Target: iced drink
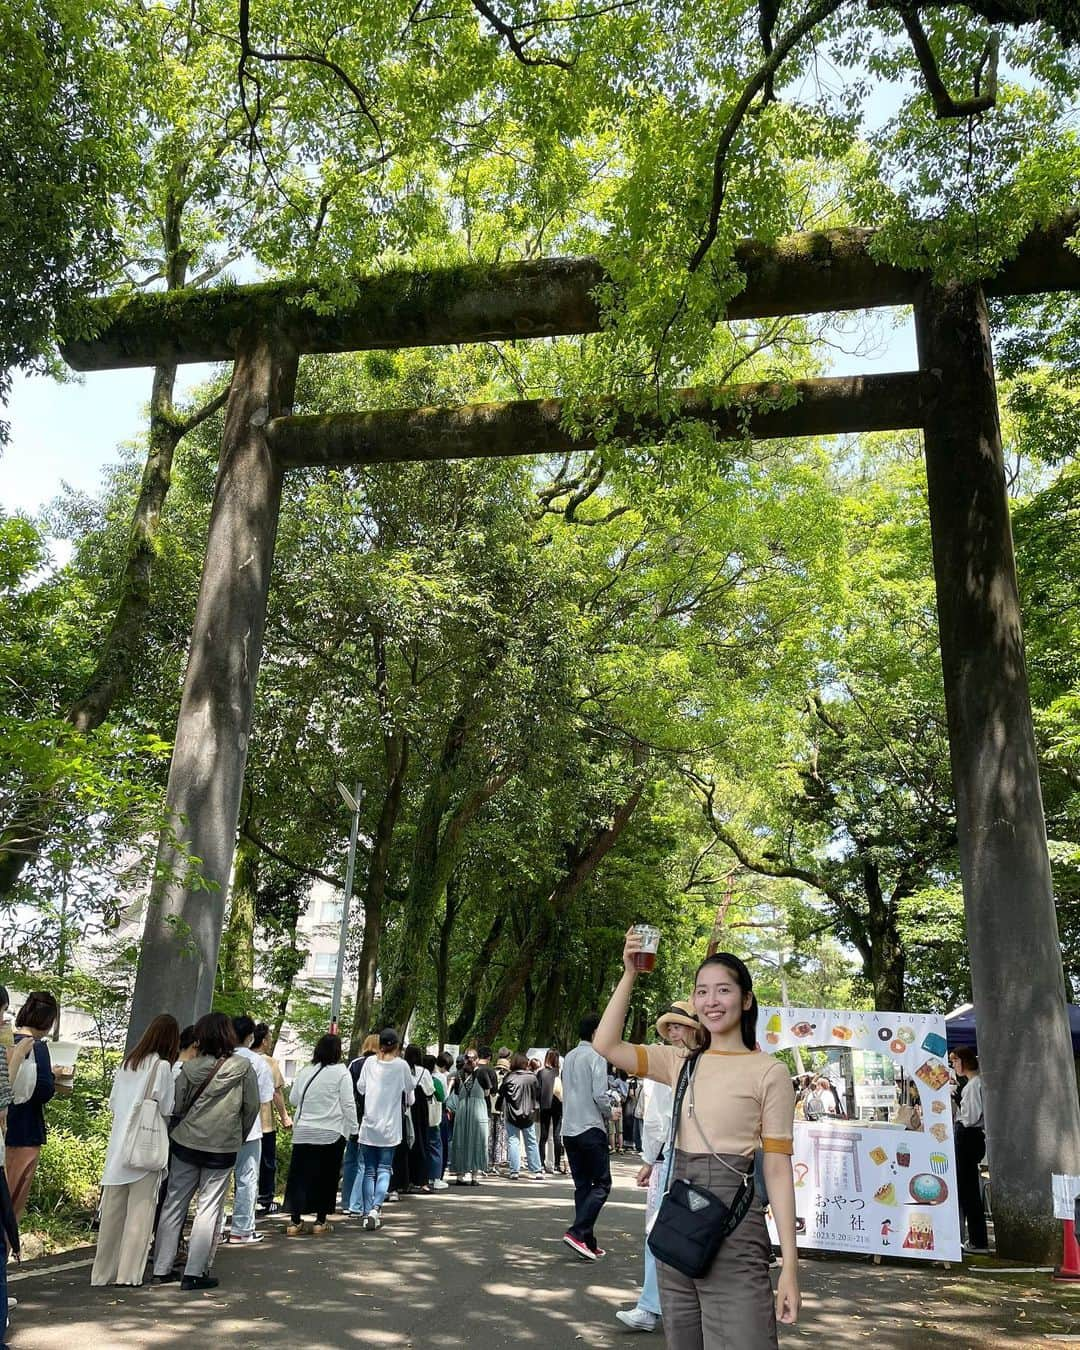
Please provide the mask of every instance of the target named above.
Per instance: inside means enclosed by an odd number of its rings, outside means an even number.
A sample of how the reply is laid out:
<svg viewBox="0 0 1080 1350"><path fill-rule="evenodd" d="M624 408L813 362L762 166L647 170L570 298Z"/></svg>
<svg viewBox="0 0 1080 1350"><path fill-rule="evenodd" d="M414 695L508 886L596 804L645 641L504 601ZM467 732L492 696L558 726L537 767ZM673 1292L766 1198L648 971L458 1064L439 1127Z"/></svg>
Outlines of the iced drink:
<svg viewBox="0 0 1080 1350"><path fill-rule="evenodd" d="M634 930L641 936L641 948L632 956L636 971L646 973L654 970L660 933L656 927L644 924L637 924Z"/></svg>
<svg viewBox="0 0 1080 1350"><path fill-rule="evenodd" d="M906 1168L910 1165L910 1149L903 1147L897 1148L896 1159L898 1166Z"/></svg>

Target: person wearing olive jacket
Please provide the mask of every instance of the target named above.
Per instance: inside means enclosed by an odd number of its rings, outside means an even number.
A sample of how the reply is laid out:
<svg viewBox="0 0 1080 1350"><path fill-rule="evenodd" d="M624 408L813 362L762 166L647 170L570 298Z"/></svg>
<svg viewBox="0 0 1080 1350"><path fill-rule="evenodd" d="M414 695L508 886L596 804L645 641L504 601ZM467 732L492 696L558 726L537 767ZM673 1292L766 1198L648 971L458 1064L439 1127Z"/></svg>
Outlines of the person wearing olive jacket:
<svg viewBox="0 0 1080 1350"><path fill-rule="evenodd" d="M259 1087L254 1065L234 1052L238 1041L230 1018L213 1012L200 1019L195 1029L199 1055L182 1064L176 1084L169 1185L158 1226L154 1254L154 1285L176 1279L173 1268L182 1227L193 1194L198 1190L198 1201L181 1288L191 1290L217 1287L218 1280L210 1275L222 1221L226 1191L237 1154L259 1115Z"/></svg>

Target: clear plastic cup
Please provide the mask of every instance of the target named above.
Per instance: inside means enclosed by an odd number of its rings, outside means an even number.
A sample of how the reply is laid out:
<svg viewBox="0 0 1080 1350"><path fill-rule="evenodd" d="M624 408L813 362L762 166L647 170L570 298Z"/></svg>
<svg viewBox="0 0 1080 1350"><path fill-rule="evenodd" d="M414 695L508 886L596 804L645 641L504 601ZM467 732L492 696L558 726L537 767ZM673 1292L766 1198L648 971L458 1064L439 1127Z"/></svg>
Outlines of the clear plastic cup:
<svg viewBox="0 0 1080 1350"><path fill-rule="evenodd" d="M635 924L633 930L640 935L641 941L640 949L633 956L634 965L636 970L643 973L651 972L654 968L660 935L660 930L654 926L646 924Z"/></svg>

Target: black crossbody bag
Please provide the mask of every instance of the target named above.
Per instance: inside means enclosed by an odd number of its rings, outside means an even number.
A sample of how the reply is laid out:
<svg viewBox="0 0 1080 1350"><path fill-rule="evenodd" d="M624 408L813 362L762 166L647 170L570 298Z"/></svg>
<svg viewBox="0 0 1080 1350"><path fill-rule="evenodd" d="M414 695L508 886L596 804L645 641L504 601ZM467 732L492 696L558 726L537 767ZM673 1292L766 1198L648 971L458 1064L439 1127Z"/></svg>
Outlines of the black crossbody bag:
<svg viewBox="0 0 1080 1350"><path fill-rule="evenodd" d="M753 1200L754 1184L753 1172L741 1175L740 1186L730 1206L711 1191L681 1179L674 1179L675 1144L682 1104L699 1057L699 1051L684 1065L679 1077L673 1104L672 1123L667 1155L672 1160L668 1184L647 1240L649 1247L656 1259L672 1267L689 1278L698 1279L706 1275L724 1241L744 1219ZM723 1162L711 1149L698 1120L698 1126L709 1152Z"/></svg>

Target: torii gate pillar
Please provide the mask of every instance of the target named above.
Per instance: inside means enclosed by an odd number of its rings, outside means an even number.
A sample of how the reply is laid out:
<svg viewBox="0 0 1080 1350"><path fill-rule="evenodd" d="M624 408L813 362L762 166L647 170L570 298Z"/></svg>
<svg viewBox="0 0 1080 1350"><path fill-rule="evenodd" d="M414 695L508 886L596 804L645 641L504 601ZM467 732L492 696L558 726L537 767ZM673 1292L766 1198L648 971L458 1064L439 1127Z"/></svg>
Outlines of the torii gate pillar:
<svg viewBox="0 0 1080 1350"><path fill-rule="evenodd" d="M1049 1198L1051 1172L1080 1173L1080 1117L1027 677L989 327L983 290L977 285L931 286L928 282L915 308L920 365L934 377L938 393L928 401L924 435L942 660L968 939L986 1102L987 1142L993 1177L993 1212L997 1252L1010 1258L1041 1261L1052 1256L1060 1241Z"/></svg>
<svg viewBox="0 0 1080 1350"><path fill-rule="evenodd" d="M238 348L228 402L206 550L168 782L165 819L150 896L129 1028L129 1047L157 1013L171 1012L184 1026L211 1007L251 727L284 472L266 443L266 425L291 404L297 368L297 354L266 331L251 334ZM193 858L182 846L185 839L195 844L198 856Z"/></svg>

